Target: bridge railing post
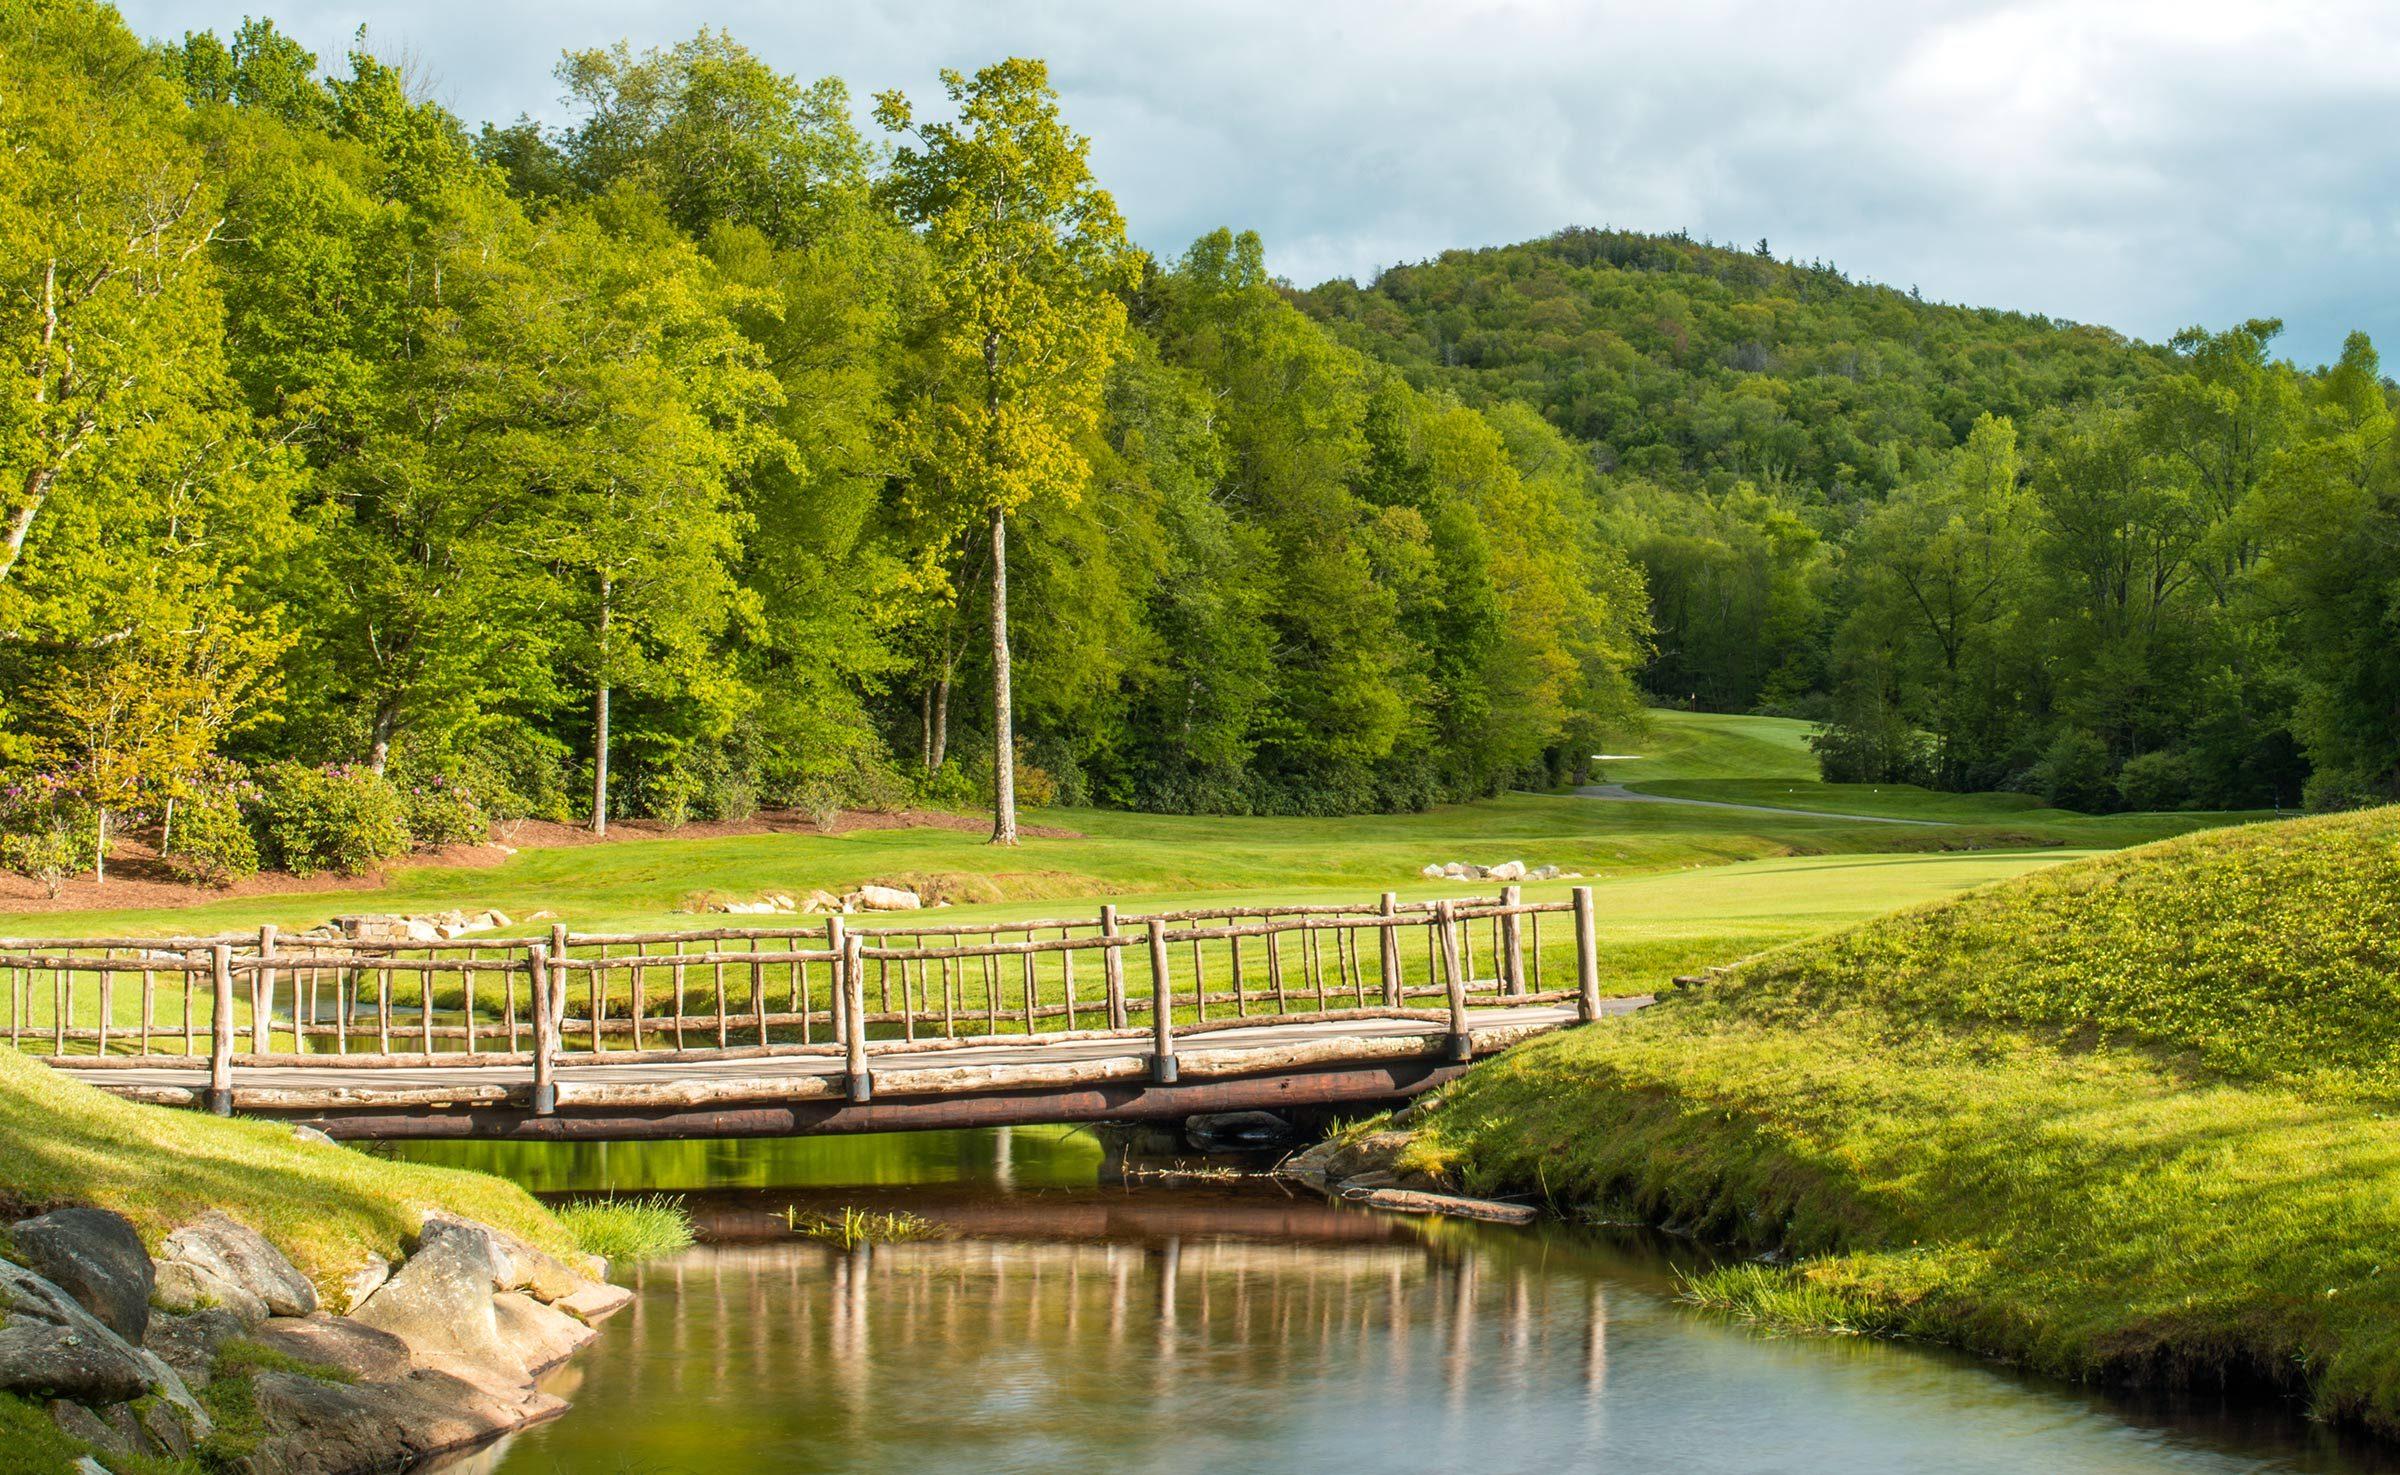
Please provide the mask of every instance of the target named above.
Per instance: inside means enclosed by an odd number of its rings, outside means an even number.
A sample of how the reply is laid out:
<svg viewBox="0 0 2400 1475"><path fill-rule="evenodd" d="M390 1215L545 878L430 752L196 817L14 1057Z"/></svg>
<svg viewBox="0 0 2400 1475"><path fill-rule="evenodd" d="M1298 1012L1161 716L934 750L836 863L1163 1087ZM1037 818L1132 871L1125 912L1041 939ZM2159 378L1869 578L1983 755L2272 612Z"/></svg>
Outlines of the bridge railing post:
<svg viewBox="0 0 2400 1475"><path fill-rule="evenodd" d="M1102 952L1108 1028L1120 1030L1127 1028L1127 1016L1122 949L1114 946L1104 946ZM1102 904L1100 911L1100 930L1105 939L1119 936L1118 910L1114 904Z"/></svg>
<svg viewBox="0 0 2400 1475"><path fill-rule="evenodd" d="M218 942L210 948L213 999L209 1080L205 1101L208 1110L216 1116L230 1116L233 1104L232 1073L235 1033L231 947Z"/></svg>
<svg viewBox="0 0 2400 1475"><path fill-rule="evenodd" d="M1522 939L1522 916L1510 910L1501 915L1501 991L1511 997L1525 993L1525 975ZM1521 905L1521 887L1514 883L1503 886L1501 893L1501 903L1504 909L1511 909Z"/></svg>
<svg viewBox="0 0 2400 1475"><path fill-rule="evenodd" d="M1402 1002L1402 990L1397 922L1397 896L1393 891L1381 892L1379 904L1379 963L1383 1002L1387 1008L1399 1008Z"/></svg>
<svg viewBox="0 0 2400 1475"><path fill-rule="evenodd" d="M1466 980L1462 965L1458 922L1453 901L1444 898L1436 905L1436 920L1445 972L1448 1013L1448 1036L1445 1042L1445 1058L1452 1063L1466 1063L1472 1060L1472 1039L1468 1022Z"/></svg>
<svg viewBox="0 0 2400 1475"><path fill-rule="evenodd" d="M534 1081L531 1104L533 1115L544 1118L556 1112L555 1058L557 1053L557 1017L552 1008L554 977L549 948L540 941L529 944L527 961L530 989Z"/></svg>
<svg viewBox="0 0 2400 1475"><path fill-rule="evenodd" d="M1147 937L1152 979L1152 1052L1150 1066L1151 1081L1156 1084L1174 1084L1178 1078L1172 1025L1173 997L1164 922L1154 918L1148 922Z"/></svg>
<svg viewBox="0 0 2400 1475"><path fill-rule="evenodd" d="M263 966L254 974L252 988L252 1050L265 1055L271 1049L270 1026L274 999L276 974L272 968ZM274 957L278 927L270 923L261 925L258 931L258 953L262 964ZM298 1031L297 989L295 990L295 1039Z"/></svg>
<svg viewBox="0 0 2400 1475"><path fill-rule="evenodd" d="M829 1009L832 1029L836 1041L847 1041L847 975L844 921L840 916L828 918L827 929L828 948L833 956L830 965Z"/></svg>
<svg viewBox="0 0 2400 1475"><path fill-rule="evenodd" d="M1576 886L1572 891L1576 955L1577 960L1578 1016L1580 1022L1590 1023L1599 1016L1597 945L1593 890L1588 886Z"/></svg>
<svg viewBox="0 0 2400 1475"><path fill-rule="evenodd" d="M862 1104L871 1099L872 1087L866 1052L866 1015L864 1010L862 939L854 935L845 938L842 986L846 997L845 1080L847 1100Z"/></svg>

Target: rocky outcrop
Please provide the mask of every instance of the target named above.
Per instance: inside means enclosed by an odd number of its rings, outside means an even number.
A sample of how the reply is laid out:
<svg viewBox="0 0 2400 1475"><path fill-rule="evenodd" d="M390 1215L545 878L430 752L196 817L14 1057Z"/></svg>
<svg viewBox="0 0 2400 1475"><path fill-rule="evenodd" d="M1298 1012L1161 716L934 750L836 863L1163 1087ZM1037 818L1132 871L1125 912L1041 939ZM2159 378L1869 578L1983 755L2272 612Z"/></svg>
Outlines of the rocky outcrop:
<svg viewBox="0 0 2400 1475"><path fill-rule="evenodd" d="M212 1305L224 1307L250 1325L271 1316L305 1316L319 1308L315 1289L266 1238L222 1213L213 1210L194 1223L168 1234L158 1264L156 1293L161 1304L172 1310L186 1311Z"/></svg>
<svg viewBox="0 0 2400 1475"><path fill-rule="evenodd" d="M0 1260L0 1391L93 1405L111 1405L142 1397L149 1391L149 1371L138 1351L64 1290L23 1267Z"/></svg>
<svg viewBox="0 0 2400 1475"><path fill-rule="evenodd" d="M1280 1175L1300 1181L1339 1201L1392 1212L1436 1215L1515 1224L1533 1222L1542 1212L1532 1205L1466 1197L1450 1193L1436 1176L1403 1165L1413 1133L1404 1124L1438 1105L1438 1096L1393 1116L1394 1128L1330 1138L1288 1158L1278 1169Z"/></svg>
<svg viewBox="0 0 2400 1475"><path fill-rule="evenodd" d="M563 1411L565 1404L532 1382L594 1339L594 1325L631 1297L501 1230L450 1216L428 1217L410 1254L394 1269L380 1260L347 1280L354 1316L321 1310L313 1286L269 1241L224 1213L212 1213L169 1234L152 1262L128 1222L99 1210L62 1210L14 1225L9 1233L26 1258L56 1267L62 1282L0 1260L0 1389L45 1401L59 1428L93 1448L104 1472L116 1456L206 1458L247 1475L336 1475L404 1468L432 1455L467 1448ZM213 1429L193 1391L221 1377L248 1377L251 1418L240 1447L201 1446ZM152 1285L159 1310L129 1289Z"/></svg>
<svg viewBox="0 0 2400 1475"><path fill-rule="evenodd" d="M155 1274L150 1256L132 1225L120 1215L97 1209L69 1207L18 1222L10 1228L10 1239L23 1266L62 1290L126 1341L139 1345L147 1328Z"/></svg>

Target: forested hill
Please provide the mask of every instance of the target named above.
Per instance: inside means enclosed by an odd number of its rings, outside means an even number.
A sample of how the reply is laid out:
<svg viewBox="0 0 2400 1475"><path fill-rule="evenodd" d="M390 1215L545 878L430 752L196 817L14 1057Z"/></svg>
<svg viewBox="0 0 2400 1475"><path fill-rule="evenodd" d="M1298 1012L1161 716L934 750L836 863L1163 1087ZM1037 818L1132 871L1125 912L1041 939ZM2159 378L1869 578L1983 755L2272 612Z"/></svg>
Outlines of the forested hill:
<svg viewBox="0 0 2400 1475"><path fill-rule="evenodd" d="M2069 808L2333 805L2400 798L2400 666L2388 634L2400 610L2400 397L2365 334L2352 334L2337 364L2304 369L2276 356L2273 318L2187 329L2162 346L2026 314L1938 305L1822 267L1665 236L1576 229L1524 245L1465 251L1292 295L1331 334L1431 391L1483 408L1528 407L1584 447L1598 487L1594 518L1643 574L1653 634L1639 681L1660 697L1715 711L1762 711L1829 721L1821 749L1829 778L2031 790Z"/></svg>
<svg viewBox="0 0 2400 1475"><path fill-rule="evenodd" d="M1575 228L1520 245L1446 252L1429 262L1391 267L1366 288L1340 278L1296 295L1301 306L1348 344L1402 369L1416 386L1447 388L1473 404L1512 400L1538 408L1555 426L1604 450L1603 465L1666 480L1745 479L1810 486L1834 501L1890 489L1960 443L1982 413L2025 422L2040 412L2121 394L2171 362L2172 354L2105 329L2020 313L1933 303L1889 286L1854 281L1836 268L1699 243L1686 236Z"/></svg>

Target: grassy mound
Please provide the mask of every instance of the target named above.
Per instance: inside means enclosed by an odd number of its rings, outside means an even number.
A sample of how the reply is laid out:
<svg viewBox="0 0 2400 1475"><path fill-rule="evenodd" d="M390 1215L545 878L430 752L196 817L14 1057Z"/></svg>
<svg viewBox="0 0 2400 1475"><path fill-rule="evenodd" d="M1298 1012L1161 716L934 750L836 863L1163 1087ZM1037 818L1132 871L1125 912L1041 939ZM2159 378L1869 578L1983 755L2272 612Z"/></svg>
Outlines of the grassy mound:
<svg viewBox="0 0 2400 1475"><path fill-rule="evenodd" d="M297 1140L286 1125L229 1120L121 1101L0 1049L0 1208L12 1217L65 1204L94 1204L127 1215L154 1247L166 1232L214 1207L244 1222L279 1246L322 1289L330 1289L372 1252L396 1259L428 1209L441 1208L504 1228L557 1253L574 1247L559 1223L521 1188L481 1174L383 1160L351 1149Z"/></svg>
<svg viewBox="0 0 2400 1475"><path fill-rule="evenodd" d="M1740 1266L1697 1279L1698 1299L1776 1327L1913 1334L1953 1342L2071 1376L2267 1383L2307 1391L2319 1412L2400 1431L2400 1137L2392 1035L2400 1028L2400 810L2209 833L2064 866L1768 955L1706 992L1677 996L1627 1023L1579 1031L1518 1050L1461 1081L1415 1145L1419 1158L1481 1190L1520 1189L1802 1257L1790 1267Z"/></svg>

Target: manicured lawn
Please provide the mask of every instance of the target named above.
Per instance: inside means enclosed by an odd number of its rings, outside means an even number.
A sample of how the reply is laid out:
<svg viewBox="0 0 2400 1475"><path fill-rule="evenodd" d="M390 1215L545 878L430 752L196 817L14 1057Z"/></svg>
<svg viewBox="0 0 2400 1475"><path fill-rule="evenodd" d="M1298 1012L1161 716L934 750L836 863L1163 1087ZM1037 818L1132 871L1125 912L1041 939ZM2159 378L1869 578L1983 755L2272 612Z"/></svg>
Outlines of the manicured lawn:
<svg viewBox="0 0 2400 1475"><path fill-rule="evenodd" d="M1515 1190L1803 1257L1788 1268L1743 1264L1695 1281L1697 1300L1782 1328L1903 1333L1945 1340L2069 1375L2273 1382L2308 1392L2321 1412L2400 1430L2400 1335L2390 1257L2400 1226L2400 809L2355 815L2220 831L2055 868L1770 954L1707 989L1679 994L1634 1018L1537 1042L1477 1070L1453 1090L1414 1150L1476 1190Z"/></svg>
<svg viewBox="0 0 2400 1475"><path fill-rule="evenodd" d="M1639 755L1597 765L1595 781L1642 785L1661 781L1728 778L1817 780L1819 767L1806 742L1817 726L1800 720L1648 709L1645 731L1611 734L1606 752L1612 755Z"/></svg>

